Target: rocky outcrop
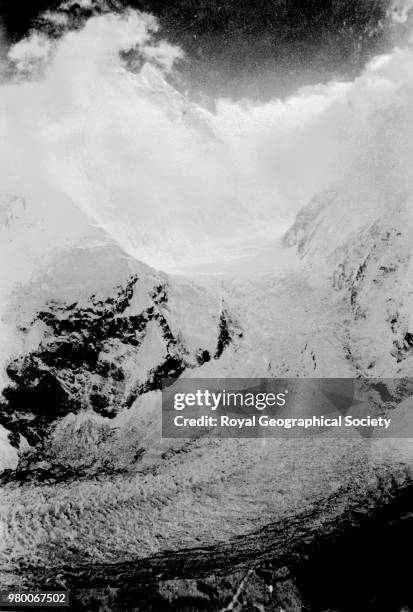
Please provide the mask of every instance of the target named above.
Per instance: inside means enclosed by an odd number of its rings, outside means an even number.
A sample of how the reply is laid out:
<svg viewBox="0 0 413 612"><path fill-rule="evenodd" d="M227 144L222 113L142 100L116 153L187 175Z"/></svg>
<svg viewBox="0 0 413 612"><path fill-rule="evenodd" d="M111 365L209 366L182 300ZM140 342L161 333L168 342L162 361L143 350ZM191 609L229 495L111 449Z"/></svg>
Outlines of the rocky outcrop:
<svg viewBox="0 0 413 612"><path fill-rule="evenodd" d="M284 239L289 243L296 245L303 262L326 279L336 292L336 305L342 317L342 331L348 358L357 372L367 376L410 376L413 354L411 335L413 322L412 245L413 234L408 205L368 210L360 219L352 217L351 208L343 218L342 208L345 204L342 198L328 193L322 198L316 199L297 215L297 220Z"/></svg>
<svg viewBox="0 0 413 612"><path fill-rule="evenodd" d="M51 273L45 275L43 282L51 296L40 308L41 299L33 285L25 296L25 290L17 290L13 299L25 308L18 310L14 322L22 339L23 351L9 360L6 370L9 380L2 392L0 407L0 423L8 432L12 446L25 448L25 457L44 458L50 435L61 419L68 415L89 412L111 419L132 405L140 395L161 389L165 380L171 380L213 359L219 359L230 343L242 336L233 316L219 300L194 284L171 280L131 261L116 247L108 245L100 247L98 255L86 249L66 256ZM67 257L73 266L78 258L76 282L72 283L70 301L64 298L57 278L67 276ZM95 269L98 292L87 295L88 287L82 287L83 265L87 265L89 276ZM188 312L195 308L200 312L199 328L193 327L190 321L184 322ZM121 274L113 274L113 263L121 267Z"/></svg>

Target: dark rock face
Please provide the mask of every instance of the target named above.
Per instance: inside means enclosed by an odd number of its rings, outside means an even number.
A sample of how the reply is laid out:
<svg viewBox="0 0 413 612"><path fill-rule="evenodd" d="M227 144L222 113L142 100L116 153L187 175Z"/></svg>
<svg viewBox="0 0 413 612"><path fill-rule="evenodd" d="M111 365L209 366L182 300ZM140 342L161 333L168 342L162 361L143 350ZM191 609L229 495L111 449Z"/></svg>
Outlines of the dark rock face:
<svg viewBox="0 0 413 612"><path fill-rule="evenodd" d="M193 368L220 357L235 337L242 335L227 309L223 309L216 323L216 346L214 350L201 346L195 351L188 346L174 323L169 306L169 287L167 281L155 282L144 307L139 306L140 295L148 289L140 285L146 280L132 273L123 285L116 286L107 298L101 299L94 294L81 302L49 301L21 331L26 336L35 328L40 328L41 339L36 348L13 359L6 369L11 382L3 391L0 406L0 422L9 432L10 442L18 448L21 435L38 454L43 449L55 422L66 415L92 409L96 414L113 419L122 409L130 407L140 394L160 390L165 379L174 380L188 368Z"/></svg>
<svg viewBox="0 0 413 612"><path fill-rule="evenodd" d="M235 334L240 338L242 338L242 333L240 329L231 318L230 313L224 309L221 313L219 325L219 334L218 339L217 346L214 357L215 359L219 359L223 353L226 347L230 345Z"/></svg>

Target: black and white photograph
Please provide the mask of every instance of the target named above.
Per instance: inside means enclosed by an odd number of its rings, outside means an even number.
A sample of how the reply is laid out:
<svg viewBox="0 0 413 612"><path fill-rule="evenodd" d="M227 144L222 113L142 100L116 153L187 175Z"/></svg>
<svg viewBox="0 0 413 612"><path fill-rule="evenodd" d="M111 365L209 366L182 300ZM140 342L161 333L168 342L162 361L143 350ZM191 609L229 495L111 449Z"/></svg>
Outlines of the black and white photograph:
<svg viewBox="0 0 413 612"><path fill-rule="evenodd" d="M67 610L73 612L413 612L412 550L413 542L413 0L0 0L0 610Z"/></svg>

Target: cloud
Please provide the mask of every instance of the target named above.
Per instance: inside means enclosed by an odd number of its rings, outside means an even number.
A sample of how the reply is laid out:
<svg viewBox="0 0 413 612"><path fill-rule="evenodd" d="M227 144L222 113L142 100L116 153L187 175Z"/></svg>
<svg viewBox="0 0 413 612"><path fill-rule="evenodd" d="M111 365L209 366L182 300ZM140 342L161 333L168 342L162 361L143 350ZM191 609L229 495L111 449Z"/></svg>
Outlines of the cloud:
<svg viewBox="0 0 413 612"><path fill-rule="evenodd" d="M309 87L284 100L277 99L265 104L216 100L214 113L199 106L171 87L165 79L183 53L159 37L157 20L150 15L129 10L92 15L81 23L68 23L58 36L36 31L10 49L9 60L14 69L14 78L3 81L0 102L0 186L7 197L18 194L27 202L26 216L33 228L41 223L42 231L31 231L30 249L39 256L66 242L76 242L87 223L100 227L132 255L156 267L176 271L182 263L237 258L245 250L281 235L297 212L313 195L333 186L359 201L361 206L385 205L384 194L400 197L411 189L410 166L413 122L411 112L413 60L411 48L395 50L392 54L375 59L355 81Z"/></svg>

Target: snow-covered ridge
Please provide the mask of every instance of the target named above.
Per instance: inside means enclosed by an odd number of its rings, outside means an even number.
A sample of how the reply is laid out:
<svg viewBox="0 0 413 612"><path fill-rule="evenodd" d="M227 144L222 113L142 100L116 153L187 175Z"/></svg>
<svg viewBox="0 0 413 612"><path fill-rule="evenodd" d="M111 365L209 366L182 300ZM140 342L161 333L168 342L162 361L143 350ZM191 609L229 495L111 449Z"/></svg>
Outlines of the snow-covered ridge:
<svg viewBox="0 0 413 612"><path fill-rule="evenodd" d="M346 349L356 371L366 376L410 376L413 359L413 305L412 250L413 238L412 205L409 200L393 204L389 201L386 209L373 209L360 215L351 206L351 201L345 202L341 194L328 193L313 201L298 214L296 222L285 237L285 241L296 246L303 262L312 269L314 273L327 278L337 295L337 301L341 308Z"/></svg>
<svg viewBox="0 0 413 612"><path fill-rule="evenodd" d="M16 287L9 296L6 319L16 336L15 352L9 355L6 370L8 380L2 392L1 424L8 429L13 446L31 445L33 451L43 446L58 421L67 415L91 411L106 418L112 418L132 405L141 394L159 390L164 380L220 357L227 345L242 335L235 319L219 295L193 282L169 278L134 260L112 242L103 243L103 233L100 244L88 247L79 245L56 252L43 270L38 270L33 281Z"/></svg>

